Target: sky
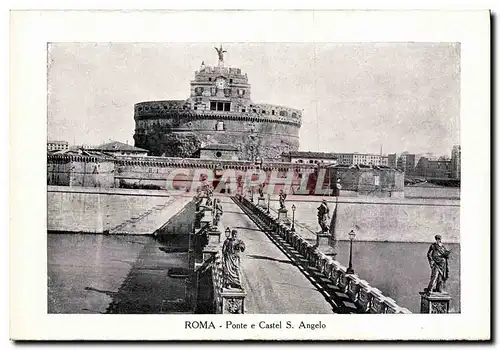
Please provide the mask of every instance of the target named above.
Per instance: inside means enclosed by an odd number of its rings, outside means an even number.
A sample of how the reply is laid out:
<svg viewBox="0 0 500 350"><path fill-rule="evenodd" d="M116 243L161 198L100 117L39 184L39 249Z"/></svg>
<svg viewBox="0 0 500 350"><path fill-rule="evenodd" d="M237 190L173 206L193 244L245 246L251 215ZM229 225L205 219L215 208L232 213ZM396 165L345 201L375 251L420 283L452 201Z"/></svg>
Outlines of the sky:
<svg viewBox="0 0 500 350"><path fill-rule="evenodd" d="M300 130L300 151L380 153L381 146L384 154L407 151L411 153L432 153L436 155L450 155L452 146L460 143L460 45L456 43L224 43L226 66L241 68L248 75L253 102L276 104L303 110L302 126ZM133 144L134 124L134 104L142 101L176 99L188 99L190 91L189 83L203 60L209 66L217 66L217 54L213 48L221 43L50 43L48 58L48 140L65 140L71 144L99 144L113 140Z"/></svg>

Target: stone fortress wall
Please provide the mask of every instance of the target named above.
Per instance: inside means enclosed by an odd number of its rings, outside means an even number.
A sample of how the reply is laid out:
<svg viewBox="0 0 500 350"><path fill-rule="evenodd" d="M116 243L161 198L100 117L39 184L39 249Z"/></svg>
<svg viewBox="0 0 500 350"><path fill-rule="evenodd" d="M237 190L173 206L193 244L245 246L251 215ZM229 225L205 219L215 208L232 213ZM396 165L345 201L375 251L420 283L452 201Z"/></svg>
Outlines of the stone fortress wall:
<svg viewBox="0 0 500 350"><path fill-rule="evenodd" d="M135 104L134 117L136 124L134 139L137 147L148 149L153 156L181 157L190 157L201 147L211 144L228 144L238 147L238 159L249 160L263 159L268 160L279 159L283 152L296 151L299 147L299 133L302 115L301 110L277 105L255 103L251 101L251 92L246 73L242 74L241 69L220 66L216 67L202 67L195 74L195 79L191 81L190 97L184 100L146 101Z"/></svg>

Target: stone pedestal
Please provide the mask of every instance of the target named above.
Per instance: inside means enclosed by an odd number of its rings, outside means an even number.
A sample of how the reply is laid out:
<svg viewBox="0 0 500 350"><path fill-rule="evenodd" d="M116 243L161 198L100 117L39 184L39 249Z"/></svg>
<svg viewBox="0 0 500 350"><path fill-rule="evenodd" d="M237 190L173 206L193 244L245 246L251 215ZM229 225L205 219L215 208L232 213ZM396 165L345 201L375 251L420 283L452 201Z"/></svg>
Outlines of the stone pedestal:
<svg viewBox="0 0 500 350"><path fill-rule="evenodd" d="M245 308L244 301L246 294L243 289L226 289L224 288L221 293L222 299L222 314L245 314Z"/></svg>
<svg viewBox="0 0 500 350"><path fill-rule="evenodd" d="M259 197L258 200L258 204L257 204L258 206L263 208L266 209L267 207L265 200L265 198L263 197Z"/></svg>
<svg viewBox="0 0 500 350"><path fill-rule="evenodd" d="M428 314L441 313L449 313L451 299L451 296L447 293L432 292L430 293L424 292L420 292L421 300L421 306L420 313Z"/></svg>
<svg viewBox="0 0 500 350"><path fill-rule="evenodd" d="M201 228L201 219L202 219L204 215L203 211L199 210L198 209L195 213L195 221L194 228L197 229Z"/></svg>
<svg viewBox="0 0 500 350"><path fill-rule="evenodd" d="M337 254L334 248L332 247L331 242L332 244L332 239L331 235L327 233L320 232L316 234L316 243L315 247L324 254L328 256L330 256L335 259Z"/></svg>
<svg viewBox="0 0 500 350"><path fill-rule="evenodd" d="M278 223L290 224L290 221L287 216L287 209L279 209L278 212Z"/></svg>

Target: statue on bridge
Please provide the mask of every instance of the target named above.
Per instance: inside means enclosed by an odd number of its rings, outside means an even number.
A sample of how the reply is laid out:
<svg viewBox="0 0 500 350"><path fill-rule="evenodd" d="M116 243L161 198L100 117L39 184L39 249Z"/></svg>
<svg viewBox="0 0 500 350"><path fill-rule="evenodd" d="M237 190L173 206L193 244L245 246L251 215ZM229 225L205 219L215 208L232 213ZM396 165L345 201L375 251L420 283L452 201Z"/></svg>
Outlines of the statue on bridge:
<svg viewBox="0 0 500 350"><path fill-rule="evenodd" d="M435 238L436 242L431 244L427 253L427 258L429 262L431 270L431 275L430 280L428 286L425 290L426 293L436 292L441 293L445 292L445 283L448 278L449 273L448 264L448 259L451 253L451 251L445 248L441 241L441 236L436 234Z"/></svg>
<svg viewBox="0 0 500 350"><path fill-rule="evenodd" d="M232 230L231 236L226 238L223 244L222 251L222 258L223 280L223 287L229 289L233 288L242 289L240 267L240 256L239 254L245 250L245 245L243 241L237 237L237 230Z"/></svg>
<svg viewBox="0 0 500 350"><path fill-rule="evenodd" d="M258 191L259 193L259 198L264 199L264 189L263 191L264 186L262 183L259 187Z"/></svg>
<svg viewBox="0 0 500 350"><path fill-rule="evenodd" d="M323 200L321 204L317 209L317 212L318 222L322 232L323 233L325 234L329 232L329 223L328 225L330 218L329 209L326 200Z"/></svg>
<svg viewBox="0 0 500 350"><path fill-rule="evenodd" d="M285 205L285 201L287 196L285 192L282 190L280 190L279 197L280 210L282 211L286 211Z"/></svg>
<svg viewBox="0 0 500 350"><path fill-rule="evenodd" d="M214 216L213 225L217 228L220 221L220 219L223 213L223 211L222 207L220 203L220 199L216 199L218 198L214 199L214 208L215 212Z"/></svg>

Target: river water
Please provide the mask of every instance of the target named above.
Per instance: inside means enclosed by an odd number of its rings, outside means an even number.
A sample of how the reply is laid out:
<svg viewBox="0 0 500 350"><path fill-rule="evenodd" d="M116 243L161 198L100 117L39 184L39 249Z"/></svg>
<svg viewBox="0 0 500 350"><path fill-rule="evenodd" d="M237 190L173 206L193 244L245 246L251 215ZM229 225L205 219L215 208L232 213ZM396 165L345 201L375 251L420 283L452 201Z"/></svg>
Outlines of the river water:
<svg viewBox="0 0 500 350"><path fill-rule="evenodd" d="M162 242L148 236L113 236L82 234L48 234L48 313L192 313L192 307L188 302L189 286L188 279L184 277L188 264L187 235L170 235ZM419 312L419 293L428 283L430 272L426 257L428 243L353 242L353 264L356 273L375 287L381 290L384 295L392 297L397 303L413 312ZM447 288L453 299L451 307L454 312L460 312L460 244L452 244L447 247L453 251L450 263L450 277ZM347 267L349 256L349 242L341 241L337 243L338 261Z"/></svg>
<svg viewBox="0 0 500 350"><path fill-rule="evenodd" d="M187 303L187 279L182 277L188 266L187 235L169 235L168 240L161 242L150 236L127 236L80 234L48 234L48 313L188 313L191 308Z"/></svg>

